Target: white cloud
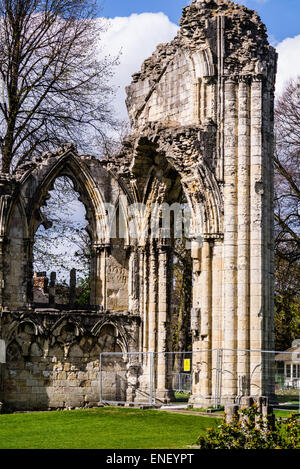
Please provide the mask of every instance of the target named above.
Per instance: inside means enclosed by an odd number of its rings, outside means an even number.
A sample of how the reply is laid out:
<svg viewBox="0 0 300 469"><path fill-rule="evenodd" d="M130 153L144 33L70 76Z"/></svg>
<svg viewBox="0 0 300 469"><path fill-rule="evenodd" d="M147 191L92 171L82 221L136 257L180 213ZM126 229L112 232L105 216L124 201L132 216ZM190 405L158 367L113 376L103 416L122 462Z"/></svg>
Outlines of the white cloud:
<svg viewBox="0 0 300 469"><path fill-rule="evenodd" d="M118 117L123 119L127 117L127 112L125 104L125 87L131 83L131 75L139 71L144 60L151 56L158 44L168 42L173 39L178 30L178 26L170 21L168 17L163 13L144 13L140 14L133 14L128 17L117 17L109 20L110 27L103 37L102 45L109 55L116 56L121 50L120 63L115 71L114 84L119 88L116 96L115 105Z"/></svg>
<svg viewBox="0 0 300 469"><path fill-rule="evenodd" d="M300 34L292 38L288 38L279 43L276 48L279 56L278 59L278 71L276 87L276 94L280 94L283 90L285 82L289 79L297 77L300 73L300 62L299 58L300 42Z"/></svg>
<svg viewBox="0 0 300 469"><path fill-rule="evenodd" d="M131 75L139 71L144 60L151 56L158 44L168 42L172 40L178 31L178 26L170 21L168 17L163 13L143 13L141 14L133 14L128 17L117 17L109 20L110 26L102 39L101 43L106 53L116 57L121 51L120 63L116 68L113 83L118 89L115 101L116 112L119 118L123 119L127 119L127 112L125 104L126 93L124 88L131 83ZM277 80L276 87L276 94L280 94L283 90L284 84L289 78L297 77L300 73L300 62L299 58L300 42L300 35L290 38L288 38L279 43L272 41L276 47L279 55Z"/></svg>

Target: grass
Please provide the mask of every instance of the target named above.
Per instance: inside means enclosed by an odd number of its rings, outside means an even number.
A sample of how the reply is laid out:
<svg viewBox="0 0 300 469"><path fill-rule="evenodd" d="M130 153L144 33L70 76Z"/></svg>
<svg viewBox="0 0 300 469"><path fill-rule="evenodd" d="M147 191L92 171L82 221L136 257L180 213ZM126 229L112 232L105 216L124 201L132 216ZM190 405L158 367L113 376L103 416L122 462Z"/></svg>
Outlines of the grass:
<svg viewBox="0 0 300 469"><path fill-rule="evenodd" d="M274 413L276 417L284 418L288 418L290 417L292 413L297 414L297 411L292 411L289 409L284 410L284 409L282 410L274 410Z"/></svg>
<svg viewBox="0 0 300 469"><path fill-rule="evenodd" d="M299 405L299 390L291 390L284 392L282 390L281 394L277 394L277 399L280 404L293 405Z"/></svg>
<svg viewBox="0 0 300 469"><path fill-rule="evenodd" d="M162 411L106 407L85 410L42 412L0 415L0 449L186 449L189 445L193 445L199 436L205 433L207 428L217 426L220 420L210 417L204 417L195 415L173 414Z"/></svg>
<svg viewBox="0 0 300 469"><path fill-rule="evenodd" d="M187 403L189 401L190 395L189 393L179 392L174 392L175 402L182 402Z"/></svg>

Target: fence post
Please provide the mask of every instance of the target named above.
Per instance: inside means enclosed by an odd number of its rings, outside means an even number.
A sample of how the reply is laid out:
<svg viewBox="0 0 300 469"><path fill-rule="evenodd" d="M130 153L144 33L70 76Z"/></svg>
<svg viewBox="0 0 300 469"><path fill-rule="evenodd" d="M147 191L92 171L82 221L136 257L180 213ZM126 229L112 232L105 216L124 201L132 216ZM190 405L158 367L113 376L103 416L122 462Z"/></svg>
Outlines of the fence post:
<svg viewBox="0 0 300 469"><path fill-rule="evenodd" d="M103 395L102 388L102 353L100 354L99 365L100 370L99 376L100 384L99 382L100 386L100 404L104 403L103 402L103 397L102 393Z"/></svg>
<svg viewBox="0 0 300 469"><path fill-rule="evenodd" d="M154 352L150 352L150 389L150 405L153 405L153 393L154 369ZM155 397L154 399L154 404L155 402Z"/></svg>
<svg viewBox="0 0 300 469"><path fill-rule="evenodd" d="M222 375L223 355L223 349L217 349L216 368L216 373L215 394L215 408L219 408L221 404L222 381Z"/></svg>
<svg viewBox="0 0 300 469"><path fill-rule="evenodd" d="M220 350L218 347L217 351L216 364L216 371L215 388L215 408L218 408L218 404L219 382L219 358Z"/></svg>

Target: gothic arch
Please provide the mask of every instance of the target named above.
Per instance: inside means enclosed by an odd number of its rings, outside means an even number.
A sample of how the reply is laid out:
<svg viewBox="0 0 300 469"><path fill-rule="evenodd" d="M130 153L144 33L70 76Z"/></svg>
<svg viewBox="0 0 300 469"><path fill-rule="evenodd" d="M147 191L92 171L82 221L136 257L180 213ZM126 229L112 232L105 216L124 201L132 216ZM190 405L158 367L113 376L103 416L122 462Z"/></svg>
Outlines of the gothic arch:
<svg viewBox="0 0 300 469"><path fill-rule="evenodd" d="M43 167L39 173L35 171L29 175L35 176L35 189L32 195L32 204L27 210L27 214L29 222L29 230L32 237L36 229L34 218L34 212L38 210L45 202L49 192L51 190L56 179L61 176L68 176L72 181L74 185L74 189L80 194L80 199L83 203L86 209L87 216L90 226L90 233L92 234L94 243L106 241L108 236L107 231L106 214L104 206L104 197L91 174L88 168L84 165L84 161L79 156L74 154L71 150L64 154L53 164L51 160ZM22 181L23 188L22 192L23 194L28 183L28 175Z"/></svg>
<svg viewBox="0 0 300 469"><path fill-rule="evenodd" d="M110 326L115 331L114 333L116 338L116 342L124 355L129 349L128 344L128 340L126 337L127 335L124 329L121 324L117 324L111 319L107 319L109 320L102 320L97 322L92 329L92 335L96 337L100 337L101 336L101 332L106 326Z"/></svg>
<svg viewBox="0 0 300 469"><path fill-rule="evenodd" d="M76 337L83 336L85 332L85 330L78 322L73 319L62 317L52 326L50 333L54 335L54 336L58 336L61 334L61 330L66 326L70 326L74 328L74 332Z"/></svg>

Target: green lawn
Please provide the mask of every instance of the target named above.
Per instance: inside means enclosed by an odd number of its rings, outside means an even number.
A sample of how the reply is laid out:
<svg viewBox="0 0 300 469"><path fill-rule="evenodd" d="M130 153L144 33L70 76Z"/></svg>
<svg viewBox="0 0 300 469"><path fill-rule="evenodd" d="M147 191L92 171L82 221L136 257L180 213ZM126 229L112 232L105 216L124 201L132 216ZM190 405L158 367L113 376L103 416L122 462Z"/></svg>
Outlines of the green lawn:
<svg viewBox="0 0 300 469"><path fill-rule="evenodd" d="M194 444L200 434L204 433L208 427L215 427L219 422L216 418L193 415L172 414L163 411L105 407L92 409L54 412L43 412L0 415L0 449L7 449L184 449Z"/></svg>

